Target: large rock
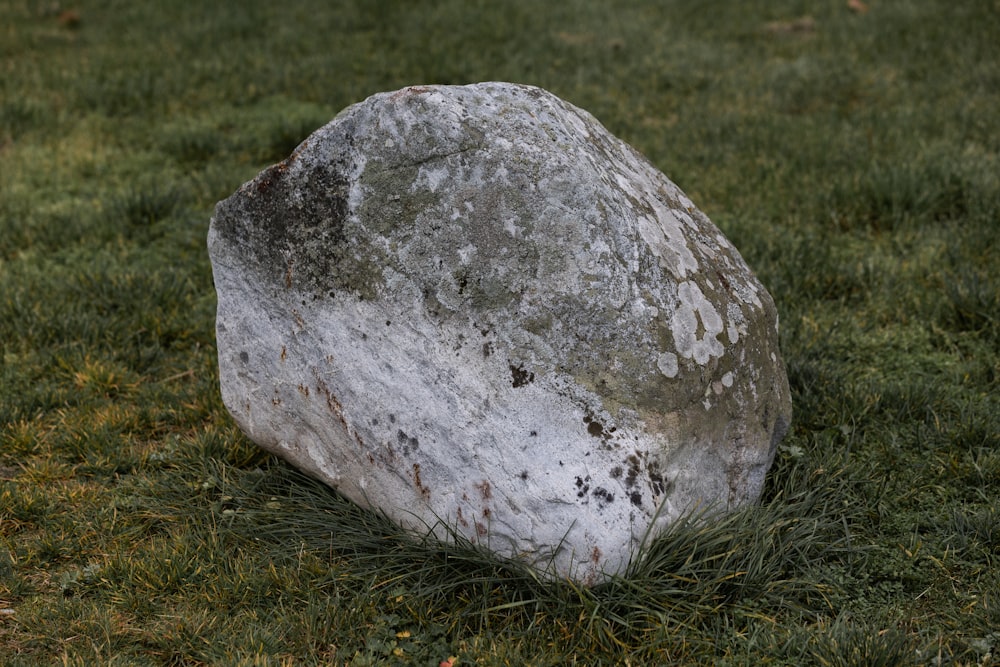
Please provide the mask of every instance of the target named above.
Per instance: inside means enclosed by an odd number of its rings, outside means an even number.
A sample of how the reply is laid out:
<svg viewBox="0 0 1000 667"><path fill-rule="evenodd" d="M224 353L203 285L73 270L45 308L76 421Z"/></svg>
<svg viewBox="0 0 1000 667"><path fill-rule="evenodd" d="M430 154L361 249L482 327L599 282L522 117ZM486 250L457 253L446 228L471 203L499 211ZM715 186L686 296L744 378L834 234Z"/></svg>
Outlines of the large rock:
<svg viewBox="0 0 1000 667"><path fill-rule="evenodd" d="M777 315L771 298L730 243L670 180L586 113L536 87L487 82L479 85L410 87L351 106L301 144L288 159L269 168L217 207L208 238L218 294L218 347L223 399L239 425L256 442L363 505L380 509L402 525L448 538L451 530L494 551L589 585L624 570L637 546L682 514L700 508L731 509L757 499L776 446L791 420L789 392L777 342Z"/></svg>

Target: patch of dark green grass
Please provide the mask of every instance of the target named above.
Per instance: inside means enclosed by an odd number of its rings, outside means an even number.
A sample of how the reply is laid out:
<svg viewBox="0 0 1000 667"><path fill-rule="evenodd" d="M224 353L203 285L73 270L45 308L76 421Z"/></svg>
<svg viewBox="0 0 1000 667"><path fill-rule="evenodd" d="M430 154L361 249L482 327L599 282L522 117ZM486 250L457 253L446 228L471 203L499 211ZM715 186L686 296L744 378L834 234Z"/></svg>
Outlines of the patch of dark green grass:
<svg viewBox="0 0 1000 667"><path fill-rule="evenodd" d="M997 490L1000 479L1000 288L995 267L1000 229L1000 66L994 56L1000 16L988 3L869 3L868 13L852 13L845 4L625 2L379 2L213 5L102 3L80 7L73 22L47 3L0 2L0 339L0 662L7 664L435 664L454 656L457 665L674 664L752 665L989 664L1000 651ZM505 79L540 85L586 109L662 167L732 239L778 302L795 414L760 505L723 518L691 517L645 547L628 574L591 590L548 578L461 543L450 547L406 533L266 455L239 433L220 402L213 330L214 295L204 242L213 206L343 108L375 92L417 83L460 83Z"/></svg>
<svg viewBox="0 0 1000 667"><path fill-rule="evenodd" d="M0 104L0 137L5 143L13 140L14 137L19 137L29 130L42 124L46 111L43 105L33 99L20 97L6 97L5 101Z"/></svg>

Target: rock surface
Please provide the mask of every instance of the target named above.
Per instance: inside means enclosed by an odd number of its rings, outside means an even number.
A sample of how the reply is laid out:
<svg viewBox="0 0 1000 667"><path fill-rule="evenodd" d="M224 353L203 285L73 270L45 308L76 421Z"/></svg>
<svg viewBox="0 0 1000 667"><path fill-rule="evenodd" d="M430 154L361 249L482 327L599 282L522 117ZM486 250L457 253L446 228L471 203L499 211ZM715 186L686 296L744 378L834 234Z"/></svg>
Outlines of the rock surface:
<svg viewBox="0 0 1000 667"><path fill-rule="evenodd" d="M496 552L590 586L625 570L638 545L683 513L699 508L731 509L756 500L791 415L789 390L777 343L777 315L771 298L732 245L670 180L586 113L539 88L488 82L469 86L410 87L353 104L302 143L288 159L269 168L217 206L208 237L218 297L217 337L223 399L247 436L364 506L379 508L400 524L448 539L449 529Z"/></svg>

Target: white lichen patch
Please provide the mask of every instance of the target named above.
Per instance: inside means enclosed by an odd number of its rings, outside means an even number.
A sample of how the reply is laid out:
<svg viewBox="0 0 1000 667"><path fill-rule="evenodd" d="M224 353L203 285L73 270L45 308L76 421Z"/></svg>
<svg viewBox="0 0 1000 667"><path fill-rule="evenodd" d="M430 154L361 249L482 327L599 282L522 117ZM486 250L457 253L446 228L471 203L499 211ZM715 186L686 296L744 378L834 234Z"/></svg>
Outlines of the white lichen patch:
<svg viewBox="0 0 1000 667"><path fill-rule="evenodd" d="M677 355L669 352L664 352L659 355L657 359L657 366L664 376L671 379L677 376L679 368Z"/></svg>
<svg viewBox="0 0 1000 667"><path fill-rule="evenodd" d="M670 323L677 352L681 357L692 359L700 365L705 365L713 357L721 357L724 352L724 347L718 339L723 330L723 321L715 307L705 296L696 282L686 281L679 284L677 296L679 302Z"/></svg>
<svg viewBox="0 0 1000 667"><path fill-rule="evenodd" d="M699 264L687 244L687 240L680 226L680 222L670 210L663 207L657 207L658 217L640 216L637 221L637 228L641 237L660 261L662 266L671 272L674 277L681 280L686 279L690 273L697 272Z"/></svg>
<svg viewBox="0 0 1000 667"><path fill-rule="evenodd" d="M415 191L422 188L427 188L432 192L436 192L440 186L448 180L450 175L449 169L443 166L432 167L430 168L422 166L418 172L418 176L411 186L411 191Z"/></svg>
<svg viewBox="0 0 1000 667"><path fill-rule="evenodd" d="M727 306L727 315L728 319L727 334L729 341L729 345L736 345L739 341L741 336L747 335L746 320L743 311L738 304L731 302Z"/></svg>
<svg viewBox="0 0 1000 667"><path fill-rule="evenodd" d="M459 256L462 265L467 265L475 256L477 252L476 246L469 244L463 247L458 248L457 252Z"/></svg>

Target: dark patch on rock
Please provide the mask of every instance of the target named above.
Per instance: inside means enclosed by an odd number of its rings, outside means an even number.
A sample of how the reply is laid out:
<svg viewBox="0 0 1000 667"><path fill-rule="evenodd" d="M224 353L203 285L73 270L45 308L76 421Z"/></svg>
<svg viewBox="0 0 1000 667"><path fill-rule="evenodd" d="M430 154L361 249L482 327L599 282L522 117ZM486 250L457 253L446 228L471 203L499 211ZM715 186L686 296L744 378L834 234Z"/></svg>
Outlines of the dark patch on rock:
<svg viewBox="0 0 1000 667"><path fill-rule="evenodd" d="M513 364L509 364L512 377L512 387L519 388L531 383L534 381L535 377L534 373L524 369L523 365L514 366Z"/></svg>
<svg viewBox="0 0 1000 667"><path fill-rule="evenodd" d="M294 288L315 298L340 290L355 291L363 298L374 299L382 282L380 271L371 260L379 255L377 249L361 243L349 222L348 195L350 186L345 165L334 163L313 163L307 166L298 162L296 154L269 168L230 198L218 203L213 224L216 233L235 246L240 246L248 268L263 281L281 289ZM310 192L309 197L297 197L296 192Z"/></svg>
<svg viewBox="0 0 1000 667"><path fill-rule="evenodd" d="M628 469L625 480L626 487L631 488L635 486L640 472L640 461L637 455L630 455L626 460L628 467Z"/></svg>
<svg viewBox="0 0 1000 667"><path fill-rule="evenodd" d="M594 414L586 413L583 420L587 425L587 429L589 434L594 437L600 438L606 442L610 441L617 429L614 425L606 427L604 423L598 421Z"/></svg>
<svg viewBox="0 0 1000 667"><path fill-rule="evenodd" d="M660 467L658 462L650 460L647 465L647 473L653 493L657 496L661 496L670 492L673 486L672 482L665 480L660 471Z"/></svg>
<svg viewBox="0 0 1000 667"><path fill-rule="evenodd" d="M403 447L404 454L408 454L419 449L419 441L417 437L413 436L409 436L401 429L397 431L397 441L399 445Z"/></svg>
<svg viewBox="0 0 1000 667"><path fill-rule="evenodd" d="M598 487L593 491L592 495L597 499L599 507L602 507L613 502L615 498L614 494L602 487Z"/></svg>

